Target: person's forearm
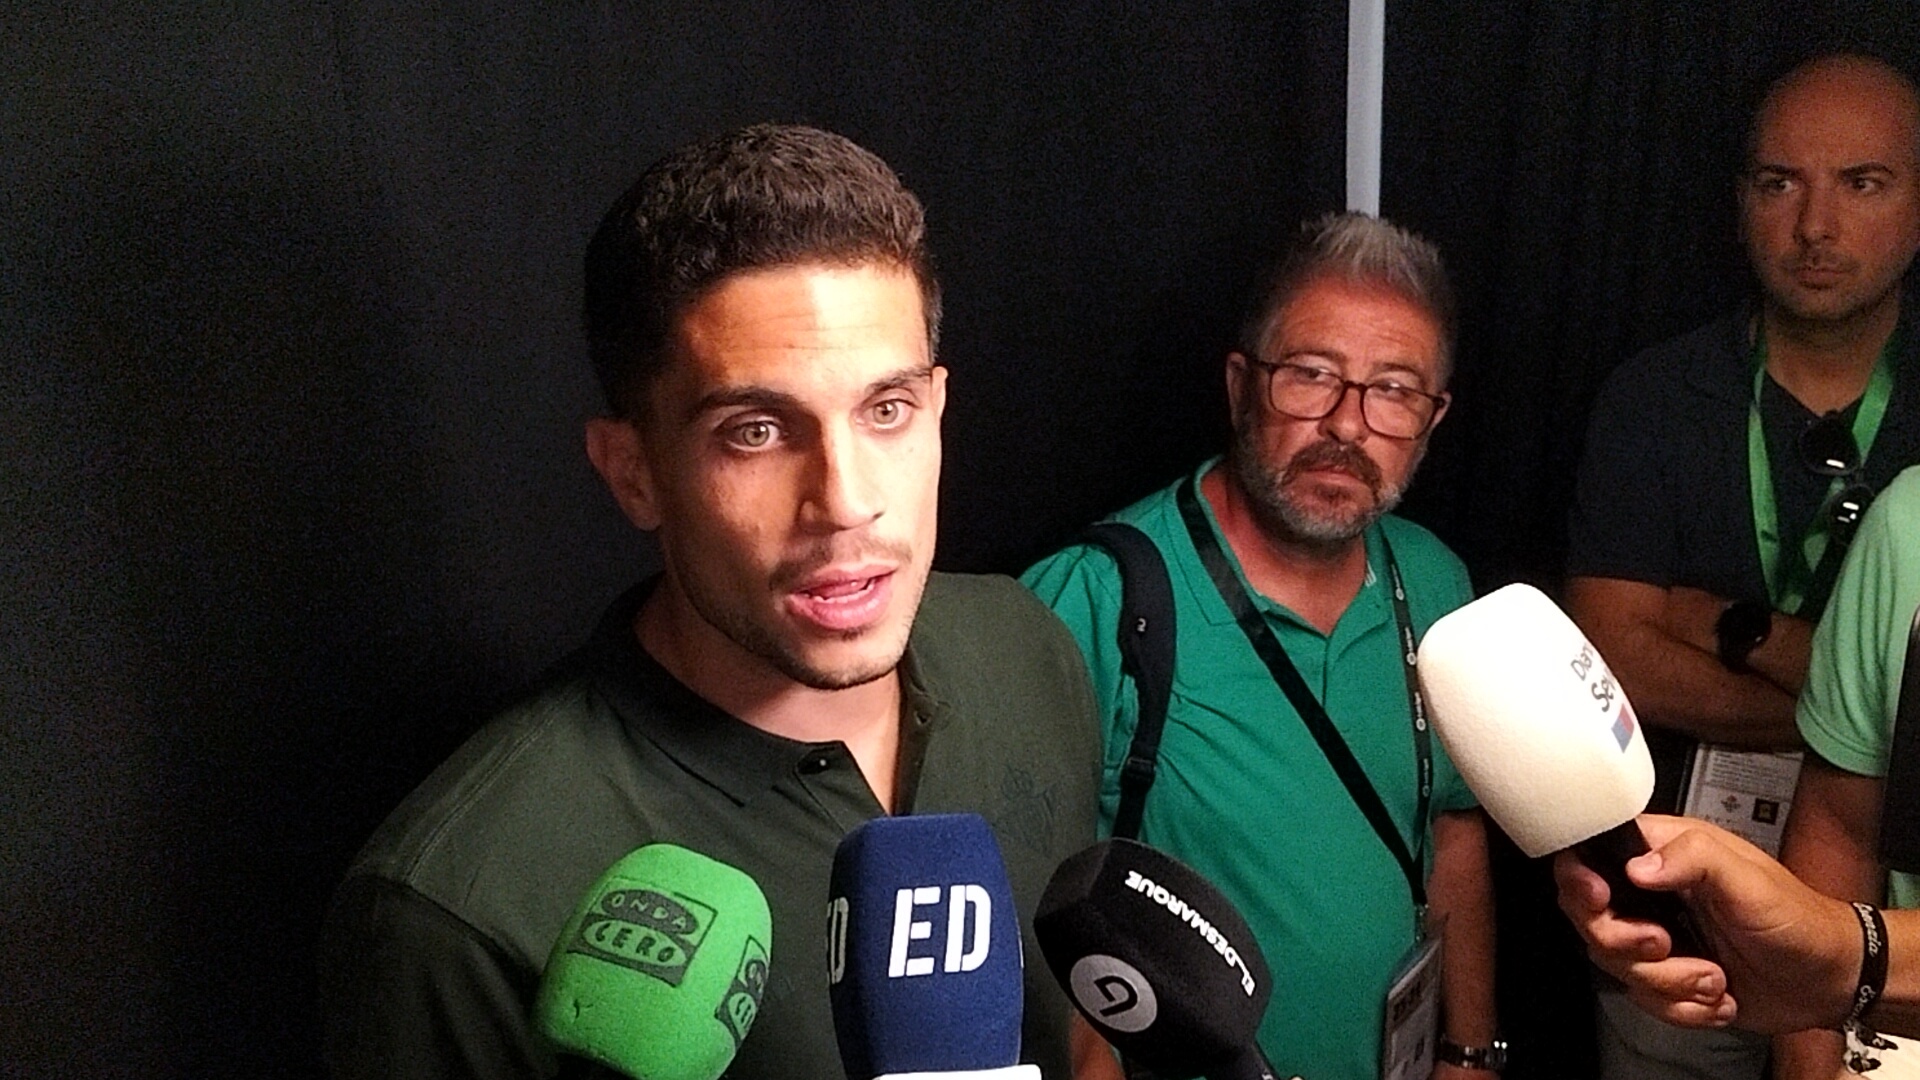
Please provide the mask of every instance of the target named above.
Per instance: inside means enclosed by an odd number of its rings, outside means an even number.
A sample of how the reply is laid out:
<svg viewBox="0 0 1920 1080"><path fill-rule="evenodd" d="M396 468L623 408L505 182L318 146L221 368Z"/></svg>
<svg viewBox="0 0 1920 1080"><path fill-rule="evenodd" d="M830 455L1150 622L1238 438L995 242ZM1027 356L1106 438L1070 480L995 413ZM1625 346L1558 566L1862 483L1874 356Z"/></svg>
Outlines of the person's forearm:
<svg viewBox="0 0 1920 1080"><path fill-rule="evenodd" d="M1802 743L1794 718L1795 699L1769 680L1753 674L1739 674L1726 670L1715 655L1672 637L1656 627L1644 624L1614 632L1589 633L1642 719L1701 740L1759 750L1798 749Z"/></svg>
<svg viewBox="0 0 1920 1080"><path fill-rule="evenodd" d="M1869 1011L1866 1018L1869 1025L1882 1032L1920 1039L1920 909L1882 912L1888 928L1889 946L1889 971L1884 994L1879 1004ZM1852 970L1858 971L1857 960Z"/></svg>
<svg viewBox="0 0 1920 1080"><path fill-rule="evenodd" d="M1811 642L1814 624L1802 619L1776 612L1772 616L1771 629L1768 639L1750 653L1746 664L1755 674L1765 679L1790 697L1797 698L1805 682L1811 655Z"/></svg>
<svg viewBox="0 0 1920 1080"><path fill-rule="evenodd" d="M1478 811L1444 813L1434 819L1434 870L1429 882L1430 915L1444 935L1442 994L1445 1033L1453 1042L1472 1047L1488 1047L1498 1034L1494 979L1495 958L1494 901L1483 819Z"/></svg>
<svg viewBox="0 0 1920 1080"><path fill-rule="evenodd" d="M1764 680L1792 698L1797 698L1805 679L1810 659L1813 623L1774 610L1765 639L1745 655L1747 673ZM1660 630L1711 658L1722 671L1726 670L1719 658L1719 623L1730 601L1704 590L1675 585L1668 589L1660 621Z"/></svg>
<svg viewBox="0 0 1920 1080"><path fill-rule="evenodd" d="M1568 611L1601 654L1643 720L1702 740L1758 750L1798 749L1802 744L1794 719L1794 697L1765 677L1728 671L1714 653L1710 613L1724 605L1700 590L1667 589L1609 579L1576 578L1568 583ZM1682 598L1669 606L1669 593Z"/></svg>
<svg viewBox="0 0 1920 1080"><path fill-rule="evenodd" d="M1920 909L1882 911L1887 930L1888 973L1881 998L1865 1015L1866 1025L1881 1033L1920 1040ZM1805 1007L1799 1019L1808 1026L1835 1030L1849 1012L1859 979L1864 948L1863 931L1851 908L1839 906L1825 913L1831 939L1841 944L1827 953L1827 978L1811 981L1803 991Z"/></svg>
<svg viewBox="0 0 1920 1080"><path fill-rule="evenodd" d="M1844 900L1881 904L1884 899L1886 875L1875 850L1883 788L1881 779L1842 771L1814 753L1807 754L1784 833L1781 863L1801 881L1826 895ZM1832 1080L1842 1059L1844 1044L1838 1031L1816 1029L1777 1036L1774 1041L1774 1080Z"/></svg>

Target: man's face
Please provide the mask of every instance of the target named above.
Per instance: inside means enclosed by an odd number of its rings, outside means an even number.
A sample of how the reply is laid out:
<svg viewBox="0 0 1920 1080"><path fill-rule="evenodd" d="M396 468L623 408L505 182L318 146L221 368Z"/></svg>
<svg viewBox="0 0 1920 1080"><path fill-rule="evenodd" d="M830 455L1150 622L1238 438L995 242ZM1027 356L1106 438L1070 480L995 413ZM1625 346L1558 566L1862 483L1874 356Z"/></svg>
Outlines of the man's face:
<svg viewBox="0 0 1920 1080"><path fill-rule="evenodd" d="M1920 122L1911 92L1887 70L1860 62L1830 61L1800 72L1774 91L1759 117L1750 169L1741 189L1742 229L1749 256L1774 311L1815 324L1842 322L1896 302L1901 277L1920 245L1920 186L1914 173L1920 164Z"/></svg>
<svg viewBox="0 0 1920 1080"><path fill-rule="evenodd" d="M1317 546L1343 546L1398 503L1424 451L1427 436L1393 440L1371 431L1364 421L1360 391L1349 388L1332 413L1318 420L1301 420L1278 413L1268 403L1269 374L1236 352L1229 357L1228 387L1235 427L1234 473L1265 527L1282 539ZM1391 292L1337 278L1319 278L1300 290L1273 321L1260 360L1315 367L1355 382L1390 381L1438 395L1443 336L1436 320L1423 309Z"/></svg>
<svg viewBox="0 0 1920 1080"><path fill-rule="evenodd" d="M838 690L892 673L904 649L930 567L935 540L946 370L932 366L919 286L909 271L883 264L849 268L805 265L748 272L725 279L680 319L673 355L654 383L640 440L644 489L635 521L659 531L669 589L692 611L693 646L724 650L750 665L765 665L808 687Z"/></svg>

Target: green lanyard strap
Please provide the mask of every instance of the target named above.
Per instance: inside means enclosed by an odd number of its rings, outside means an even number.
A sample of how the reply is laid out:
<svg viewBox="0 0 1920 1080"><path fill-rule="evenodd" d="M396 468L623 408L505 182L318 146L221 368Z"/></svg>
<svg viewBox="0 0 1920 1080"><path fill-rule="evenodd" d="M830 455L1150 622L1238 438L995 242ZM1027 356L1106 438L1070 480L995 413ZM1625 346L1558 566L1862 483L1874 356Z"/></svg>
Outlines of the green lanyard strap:
<svg viewBox="0 0 1920 1080"><path fill-rule="evenodd" d="M1831 545L1825 508L1843 487L1847 476L1833 477L1815 517L1806 528L1798 551L1784 551L1770 460L1762 425L1760 397L1766 373L1766 349L1764 329L1756 335L1754 384L1748 419L1748 462L1752 510L1760 560L1770 600L1777 610L1794 615L1804 603L1809 588ZM1891 366L1900 336L1897 330L1888 340L1877 359L1851 429L1862 469L1878 432L1888 404L1893 381Z"/></svg>

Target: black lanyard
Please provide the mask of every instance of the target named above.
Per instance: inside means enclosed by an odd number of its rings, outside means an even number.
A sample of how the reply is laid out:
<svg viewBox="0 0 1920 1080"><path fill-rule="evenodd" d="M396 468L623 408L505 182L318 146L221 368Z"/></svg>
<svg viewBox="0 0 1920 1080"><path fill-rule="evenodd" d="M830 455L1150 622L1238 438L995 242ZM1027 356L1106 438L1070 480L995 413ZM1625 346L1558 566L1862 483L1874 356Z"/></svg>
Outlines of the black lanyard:
<svg viewBox="0 0 1920 1080"><path fill-rule="evenodd" d="M1190 477L1181 485L1176 499L1195 549L1239 627L1307 727L1351 797L1400 866L1408 883L1417 915L1423 922L1426 902L1421 855L1430 808L1433 769L1429 727L1417 679L1415 641L1402 578L1383 531L1381 541L1390 578L1411 715L1419 785L1415 825L1415 847L1410 851L1384 802L1322 705L1310 690L1235 573L1205 517L1198 498L1196 482Z"/></svg>

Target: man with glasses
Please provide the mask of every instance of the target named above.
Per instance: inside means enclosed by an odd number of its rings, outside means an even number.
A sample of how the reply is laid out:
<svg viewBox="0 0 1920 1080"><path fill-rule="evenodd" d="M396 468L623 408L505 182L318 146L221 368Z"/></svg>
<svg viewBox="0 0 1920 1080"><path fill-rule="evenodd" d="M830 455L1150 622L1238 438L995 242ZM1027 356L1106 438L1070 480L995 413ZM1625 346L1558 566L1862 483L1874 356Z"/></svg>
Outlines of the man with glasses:
<svg viewBox="0 0 1920 1080"><path fill-rule="evenodd" d="M1228 453L1115 516L1150 539L1171 576L1175 639L1171 690L1157 747L1136 747L1142 692L1120 657L1122 582L1116 559L1104 546L1075 545L1033 567L1023 580L1064 619L1087 656L1106 729L1102 800L1104 826L1175 854L1220 887L1248 920L1274 972L1275 991L1259 1040L1278 1073L1333 1080L1428 1074L1422 1051L1433 1053L1436 1011L1444 1016L1436 1076L1488 1075L1504 1062L1493 1017L1491 901L1483 826L1470 794L1427 729L1410 662L1411 643L1436 619L1472 597L1462 563L1427 530L1391 515L1447 407L1453 303L1437 251L1428 243L1384 221L1349 213L1311 221L1263 285L1225 369L1234 433ZM1439 1001L1389 993L1403 973L1408 986L1430 985ZM1155 762L1145 794L1128 764L1130 755Z"/></svg>
<svg viewBox="0 0 1920 1080"><path fill-rule="evenodd" d="M1875 492L1920 456L1920 335L1902 281L1920 244L1920 99L1911 80L1881 60L1857 54L1824 54L1770 82L1749 130L1738 192L1743 238L1760 291L1750 307L1648 351L1613 373L1595 405L1571 521L1567 601L1574 617L1606 656L1646 723L1659 777L1653 808L1707 815L1777 852L1782 802L1791 794L1796 819L1838 796L1846 775L1810 754L1794 790L1791 759L1736 753L1801 750L1793 709L1807 671L1810 641L1855 525ZM1652 1023L1615 992L1601 992L1601 1071L1604 1077L1758 1077L1767 1063L1766 1042L1724 1033L1682 1033Z"/></svg>

